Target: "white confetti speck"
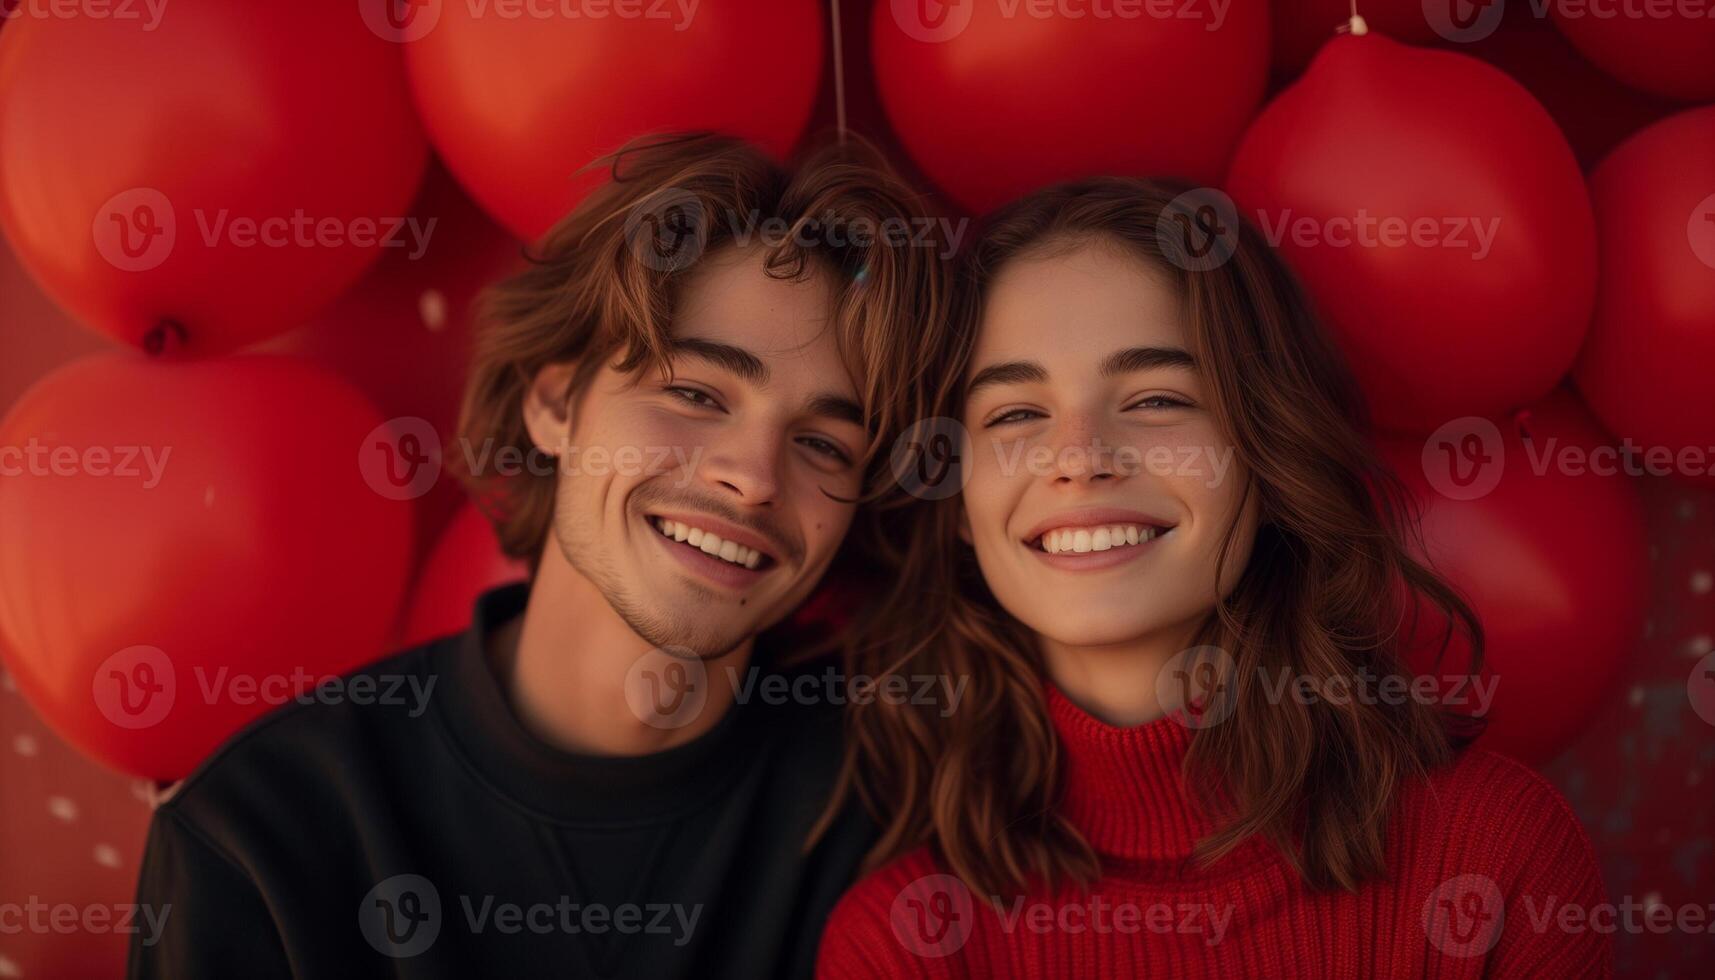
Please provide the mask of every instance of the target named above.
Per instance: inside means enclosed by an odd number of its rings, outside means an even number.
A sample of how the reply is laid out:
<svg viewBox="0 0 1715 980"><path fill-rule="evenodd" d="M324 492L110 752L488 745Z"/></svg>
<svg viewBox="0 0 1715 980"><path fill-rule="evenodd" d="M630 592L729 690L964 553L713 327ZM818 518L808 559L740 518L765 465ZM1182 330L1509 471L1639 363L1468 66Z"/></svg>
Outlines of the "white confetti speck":
<svg viewBox="0 0 1715 980"><path fill-rule="evenodd" d="M1652 891L1643 896L1642 900L1646 909L1663 906L1661 894L1657 891Z"/></svg>
<svg viewBox="0 0 1715 980"><path fill-rule="evenodd" d="M205 489L203 500L205 508L212 509L214 502L214 498L215 494L213 485L209 485Z"/></svg>
<svg viewBox="0 0 1715 980"><path fill-rule="evenodd" d="M31 757L37 755L39 748L38 743L34 736L27 734L20 734L15 736L12 742L14 751L20 756Z"/></svg>
<svg viewBox="0 0 1715 980"><path fill-rule="evenodd" d="M1687 655L1693 658L1700 658L1710 652L1715 647L1715 643L1708 634L1699 634L1689 639L1686 644Z"/></svg>
<svg viewBox="0 0 1715 980"><path fill-rule="evenodd" d="M47 802L49 812L56 818L68 823L76 820L79 812L77 805L67 797L54 796L49 798Z"/></svg>
<svg viewBox="0 0 1715 980"><path fill-rule="evenodd" d="M4 955L0 955L0 978L21 978L23 974L20 968L10 959Z"/></svg>
<svg viewBox="0 0 1715 980"><path fill-rule="evenodd" d="M1710 592L1712 587L1715 587L1715 576L1706 570L1700 570L1693 573L1690 579L1690 589L1695 594L1706 594Z"/></svg>
<svg viewBox="0 0 1715 980"><path fill-rule="evenodd" d="M438 332L446 325L448 314L448 303L444 295L438 289L427 289L421 295L419 301L419 314L426 328L432 332Z"/></svg>
<svg viewBox="0 0 1715 980"><path fill-rule="evenodd" d="M1642 705L1645 699L1645 689L1641 686L1635 686L1629 691L1628 702L1633 707L1637 707Z"/></svg>
<svg viewBox="0 0 1715 980"><path fill-rule="evenodd" d="M117 869L121 864L121 858L116 848L107 844L97 844L94 848L92 854L96 863L105 867Z"/></svg>

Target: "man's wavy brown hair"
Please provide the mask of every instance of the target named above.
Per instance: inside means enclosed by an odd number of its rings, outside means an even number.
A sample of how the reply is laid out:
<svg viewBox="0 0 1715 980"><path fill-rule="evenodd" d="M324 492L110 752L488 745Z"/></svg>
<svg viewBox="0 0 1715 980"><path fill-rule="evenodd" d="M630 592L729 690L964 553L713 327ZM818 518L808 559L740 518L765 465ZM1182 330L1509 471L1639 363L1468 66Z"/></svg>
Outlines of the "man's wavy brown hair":
<svg viewBox="0 0 1715 980"><path fill-rule="evenodd" d="M1409 698L1402 704L1270 701L1258 667L1322 681L1366 668L1377 676L1410 675L1400 659L1405 636L1438 636L1443 656L1457 631L1467 635L1476 671L1483 639L1475 614L1453 589L1407 553L1416 522L1404 490L1370 449L1367 417L1351 377L1290 272L1255 229L1175 199L1186 189L1147 181L1101 177L1036 192L993 215L961 270L957 339L932 415L963 418L964 382L981 318L985 290L1000 269L1018 257L1090 242L1116 243L1170 278L1179 294L1215 416L1249 475L1245 494L1259 497L1261 520L1250 558L1230 594L1218 601L1193 643L1216 645L1231 654L1237 672L1221 688L1227 720L1195 732L1186 763L1186 782L1220 820L1220 830L1198 843L1199 858L1212 863L1255 834L1271 842L1312 889L1352 889L1385 872L1386 820L1404 781L1444 764L1477 730L1477 720L1453 716ZM980 895L1015 893L1039 882L1090 882L1101 874L1100 857L1057 808L1065 768L1045 704L1044 671L1033 634L998 606L958 533L959 499L918 503L898 519L893 578L875 613L862 619L848 639L849 668L855 675L946 675L969 680L968 694L948 718L940 706L873 701L850 709L848 754L836 806L855 793L883 828L868 867L922 844ZM1233 254L1219 263L1190 247L1209 231L1223 231ZM1236 524L1223 543L1218 566L1229 562ZM1420 609L1433 629L1417 632Z"/></svg>
<svg viewBox="0 0 1715 980"><path fill-rule="evenodd" d="M550 530L555 498L555 468L532 443L520 409L533 378L546 364L575 363L572 394L585 387L605 363L623 371L669 371L670 329L678 288L702 258L730 246L763 248L769 274L795 280L823 272L832 274L834 303L830 322L843 359L852 372L871 439L865 466L867 492L878 500L892 491L885 467L876 463L904 421L922 416L939 378L931 369L944 360L950 298L945 244L921 231L919 200L871 147L856 138L815 150L787 169L747 142L711 134L677 134L640 139L594 165L608 167L611 177L526 252L526 268L485 292L458 428L461 447L450 463L490 517L506 554L535 563ZM541 463L505 475L469 465L503 453ZM885 234L904 222L910 235Z"/></svg>

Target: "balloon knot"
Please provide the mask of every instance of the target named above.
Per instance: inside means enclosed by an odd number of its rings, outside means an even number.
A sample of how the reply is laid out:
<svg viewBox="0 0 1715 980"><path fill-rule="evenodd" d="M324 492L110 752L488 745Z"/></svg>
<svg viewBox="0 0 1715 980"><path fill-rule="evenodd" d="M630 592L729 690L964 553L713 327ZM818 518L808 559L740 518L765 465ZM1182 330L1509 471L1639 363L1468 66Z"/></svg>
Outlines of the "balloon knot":
<svg viewBox="0 0 1715 980"><path fill-rule="evenodd" d="M1360 15L1353 14L1347 24L1341 26L1338 31L1342 33L1349 33L1354 36L1366 36L1369 30L1365 19Z"/></svg>
<svg viewBox="0 0 1715 980"><path fill-rule="evenodd" d="M143 350L150 356L161 356L173 353L183 348L187 340L187 334L182 324L173 319L163 319L145 333L142 339Z"/></svg>

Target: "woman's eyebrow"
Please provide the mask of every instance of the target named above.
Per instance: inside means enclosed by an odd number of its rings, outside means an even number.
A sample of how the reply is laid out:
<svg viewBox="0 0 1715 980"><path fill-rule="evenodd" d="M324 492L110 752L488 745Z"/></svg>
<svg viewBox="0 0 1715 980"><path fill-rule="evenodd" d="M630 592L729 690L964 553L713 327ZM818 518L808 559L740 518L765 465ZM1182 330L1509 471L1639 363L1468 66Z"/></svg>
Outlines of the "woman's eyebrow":
<svg viewBox="0 0 1715 980"><path fill-rule="evenodd" d="M1186 350L1175 347L1133 347L1117 351L1105 358L1100 366L1100 374L1104 377L1111 377L1123 374L1163 367L1176 367L1196 370L1196 359Z"/></svg>
<svg viewBox="0 0 1715 980"><path fill-rule="evenodd" d="M967 389L967 395L975 394L978 390L986 386L997 385L1046 382L1048 378L1048 371L1038 363L1026 361L1006 361L987 366L975 374Z"/></svg>

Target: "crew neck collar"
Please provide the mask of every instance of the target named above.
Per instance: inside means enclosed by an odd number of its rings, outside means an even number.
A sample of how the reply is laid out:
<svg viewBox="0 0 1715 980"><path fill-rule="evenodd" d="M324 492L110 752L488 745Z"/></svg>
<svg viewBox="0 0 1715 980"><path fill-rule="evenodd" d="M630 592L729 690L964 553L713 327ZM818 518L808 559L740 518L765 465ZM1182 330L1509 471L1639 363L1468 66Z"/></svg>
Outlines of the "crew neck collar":
<svg viewBox="0 0 1715 980"><path fill-rule="evenodd" d="M448 639L439 659L446 689L436 702L447 733L470 766L476 778L523 807L561 821L617 823L666 819L699 805L738 775L754 756L754 727L747 719L754 712L735 702L712 728L691 741L656 753L636 756L604 756L569 752L550 745L530 733L517 719L487 655L487 638L524 610L529 596L529 584L513 584L489 591L478 599L472 623L463 634Z"/></svg>

